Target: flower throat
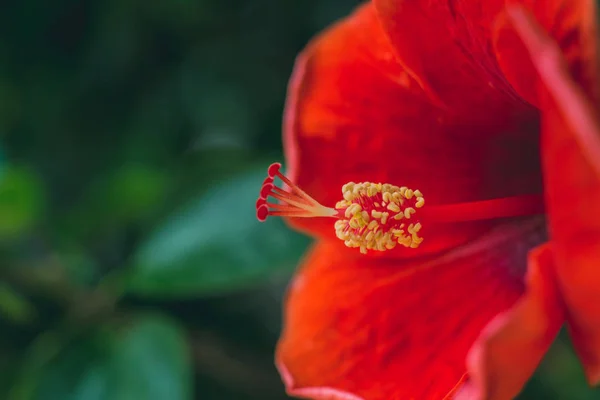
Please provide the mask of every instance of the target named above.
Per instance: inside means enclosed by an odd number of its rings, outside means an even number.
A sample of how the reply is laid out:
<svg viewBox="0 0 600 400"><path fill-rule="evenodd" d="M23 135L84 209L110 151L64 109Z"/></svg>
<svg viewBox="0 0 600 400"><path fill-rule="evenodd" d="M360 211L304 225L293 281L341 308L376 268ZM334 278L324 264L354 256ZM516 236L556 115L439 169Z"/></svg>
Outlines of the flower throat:
<svg viewBox="0 0 600 400"><path fill-rule="evenodd" d="M542 195L517 196L483 201L431 206L425 207L425 199L420 191L388 184L365 182L359 183L349 182L342 187L342 200L338 201L333 208L322 205L292 182L280 172L281 164L275 163L268 168L268 175L262 185L256 205L257 219L262 222L269 216L281 216L301 218L327 217L337 219L334 225L336 236L351 248L359 248L361 253L365 253L369 250L382 251L394 249L398 245L410 248L417 248L424 240L419 234L423 226L421 221L428 223L445 223L471 221L539 214L545 212ZM274 184L275 177L280 179L287 187L287 191ZM270 203L268 197L278 200L281 203Z"/></svg>

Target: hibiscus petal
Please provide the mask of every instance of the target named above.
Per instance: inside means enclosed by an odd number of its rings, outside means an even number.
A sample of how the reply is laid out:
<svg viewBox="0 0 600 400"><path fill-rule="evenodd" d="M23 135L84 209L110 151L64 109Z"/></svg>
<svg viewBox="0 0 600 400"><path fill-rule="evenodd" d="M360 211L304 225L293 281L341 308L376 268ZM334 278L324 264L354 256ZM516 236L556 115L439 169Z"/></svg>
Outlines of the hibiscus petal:
<svg viewBox="0 0 600 400"><path fill-rule="evenodd" d="M570 128L556 106L548 106L543 118L546 133L544 162L548 179L548 199L549 219L557 254L559 284L569 311L569 325L575 346L583 362L589 382L593 384L600 384L600 194L600 182L575 143Z"/></svg>
<svg viewBox="0 0 600 400"><path fill-rule="evenodd" d="M595 0L553 0L545 2L527 2L523 1L519 3L532 3L528 9L539 25L541 30L550 33L546 37L556 43L566 61L568 68L579 81L592 82L598 74L597 55L597 39L596 4ZM538 82L534 70L537 66L530 62L527 51L514 29L511 21L503 13L496 24L496 30L494 34L494 44L499 61L503 71L522 96L526 97L533 103L539 106L538 91ZM549 51L541 58L548 58L553 51ZM513 5L511 9L516 10L525 8ZM589 91L598 89L590 87Z"/></svg>
<svg viewBox="0 0 600 400"><path fill-rule="evenodd" d="M387 400L400 399L439 400L450 396L465 380L465 355L482 329L494 316L510 307L522 292L522 278L516 269L524 267L525 253L530 246L543 240L543 220L530 220L517 225L502 228L470 244L438 258L407 261L379 260L340 250L339 242L321 242L312 249L290 287L286 307L284 331L277 350L277 362L289 393L296 396L317 399Z"/></svg>
<svg viewBox="0 0 600 400"><path fill-rule="evenodd" d="M595 38L595 0L474 0L470 1L444 0L373 0L384 27L407 71L431 93L447 104L461 103L466 109L479 110L494 102L494 98L478 98L479 89L472 91L482 76L495 88L508 94L514 94L512 87L517 89L517 95L537 106L536 81L533 77L533 69L514 34L506 34L506 25L503 20L506 5L522 5L530 8L543 27L552 34L566 54L572 68L582 75L594 76L598 71L582 61L596 51L596 42L587 39ZM439 67L443 59L443 68Z"/></svg>
<svg viewBox="0 0 600 400"><path fill-rule="evenodd" d="M600 268L600 212L599 151L598 94L599 84L597 4L594 0L507 1L503 0L468 1L424 0L374 0L384 26L398 53L409 63L407 67L426 88L443 85L444 71L433 62L434 40L425 41L427 52L421 54L421 41L416 45L412 39L418 31L420 38L444 37L447 53L461 49L467 58L478 60L491 77L500 70L521 97L540 108L542 115L542 155L549 221L555 253L558 284L568 308L570 326L576 348L584 364L590 383L600 383ZM524 37L527 49L513 25L515 18L504 14L505 3L528 7L538 23L531 18L520 24L530 32ZM408 8L421 13L422 19L434 20L435 24L412 23ZM445 100L454 98L450 90L438 90L433 94ZM461 66L458 62L453 66L443 68L454 71Z"/></svg>
<svg viewBox="0 0 600 400"><path fill-rule="evenodd" d="M523 38L541 80L540 106L542 110L542 152L550 226L557 260L557 274L559 285L569 312L569 325L576 348L584 364L588 380L595 384L600 382L600 271L599 267L600 251L600 127L598 120L598 107L592 103L593 90L598 88L597 78L589 81L586 74L577 73L571 78L566 62L557 45L523 9L513 9L511 15L517 29ZM582 19L595 14L595 8L587 2L579 2L589 5L588 14L581 15ZM579 71L589 69L589 64L594 65L596 57L586 60L587 68L579 68ZM586 36L579 41L585 42Z"/></svg>
<svg viewBox="0 0 600 400"><path fill-rule="evenodd" d="M493 22L503 9L505 0L458 1L438 0L373 0L383 25L403 65L428 93L445 104L460 108L465 113L482 113L486 116L488 105L496 103L500 94L519 101L520 97L514 91L500 70L491 43Z"/></svg>
<svg viewBox="0 0 600 400"><path fill-rule="evenodd" d="M509 312L499 315L486 327L469 353L468 360L470 383L462 388L456 400L495 400L512 399L519 393L536 368L558 333L565 319L565 315L556 284L552 251L550 245L546 244L530 252L528 259L527 291Z"/></svg>
<svg viewBox="0 0 600 400"><path fill-rule="evenodd" d="M288 173L292 180L322 204L331 206L341 199L341 188L344 183L366 181L387 183L419 189L425 196L427 205L455 203L539 192L541 187L538 154L538 130L536 113L517 98L506 84L497 83L497 88L459 53L446 54L441 46L438 58L426 60L447 73L445 82L433 81L430 86L438 92L452 92L454 101L441 105L397 56L379 21L372 4L367 3L346 19L336 24L312 42L300 56L290 86L285 118L284 135ZM449 249L469 241L491 227L488 222L435 227L435 232L424 227L425 241L419 249L407 252L402 249L387 252L414 255ZM334 238L334 229L330 219L291 219L293 226L325 238ZM411 36L410 41L418 43L425 39ZM459 57L450 61L447 57Z"/></svg>

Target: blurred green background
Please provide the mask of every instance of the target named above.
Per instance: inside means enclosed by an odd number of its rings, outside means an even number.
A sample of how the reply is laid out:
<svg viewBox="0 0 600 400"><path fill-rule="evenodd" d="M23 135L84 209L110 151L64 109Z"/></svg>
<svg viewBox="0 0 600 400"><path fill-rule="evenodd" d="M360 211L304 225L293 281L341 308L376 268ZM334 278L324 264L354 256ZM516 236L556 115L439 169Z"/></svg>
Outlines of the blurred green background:
<svg viewBox="0 0 600 400"><path fill-rule="evenodd" d="M310 240L286 229L278 220L259 225L254 216L254 201L267 164L282 159L280 129L286 85L296 55L311 36L358 4L357 0L154 0L146 3L129 0L16 0L0 2L0 399L89 400L286 399L271 359L281 324L281 299L288 278ZM566 340L560 340L522 398L577 399L599 398L586 388L578 365Z"/></svg>

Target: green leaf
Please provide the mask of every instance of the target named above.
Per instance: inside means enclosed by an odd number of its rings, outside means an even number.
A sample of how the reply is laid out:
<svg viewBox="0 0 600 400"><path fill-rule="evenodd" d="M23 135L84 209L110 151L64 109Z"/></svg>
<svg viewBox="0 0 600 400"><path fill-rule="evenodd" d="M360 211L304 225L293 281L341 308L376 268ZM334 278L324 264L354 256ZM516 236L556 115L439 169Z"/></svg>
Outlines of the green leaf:
<svg viewBox="0 0 600 400"><path fill-rule="evenodd" d="M132 165L120 169L111 179L107 186L105 195L101 198L105 202L112 213L121 220L129 221L142 218L152 213L163 200L168 182L166 174L157 170L139 165Z"/></svg>
<svg viewBox="0 0 600 400"><path fill-rule="evenodd" d="M190 352L187 347L184 335L177 327L165 320L155 319L148 319L136 325L118 342L114 350L113 369L120 378L121 382L118 396L110 396L109 399L138 399L157 400L170 399L175 400L191 398L191 363L189 357Z"/></svg>
<svg viewBox="0 0 600 400"><path fill-rule="evenodd" d="M190 205L171 216L139 249L134 258L134 266L129 284L130 290L139 294L171 297L209 294L239 289L281 273L289 273L310 242L307 238L290 230L281 220L274 218L264 223L258 222L255 215L255 204L261 184L266 174L266 165L258 170L212 188Z"/></svg>
<svg viewBox="0 0 600 400"><path fill-rule="evenodd" d="M25 169L14 167L6 167L2 172L0 179L0 240L5 239L12 239L26 232L37 220L41 212L43 204L43 192L41 183L36 175Z"/></svg>
<svg viewBox="0 0 600 400"><path fill-rule="evenodd" d="M1 147L0 149L0 181L1 181L6 170L6 160L5 155ZM0 100L0 104L1 106L1 102Z"/></svg>
<svg viewBox="0 0 600 400"><path fill-rule="evenodd" d="M180 329L170 321L163 318L145 316L120 329L106 329L91 335L71 345L43 367L39 377L39 384L32 398L38 400L130 400L134 399L155 400L186 400L192 398L192 375L191 362L185 338ZM26 399L31 397L19 395L12 398ZM31 380L26 380L27 384L31 385Z"/></svg>
<svg viewBox="0 0 600 400"><path fill-rule="evenodd" d="M0 316L18 324L25 324L31 322L36 315L36 311L34 305L24 296L6 283L4 282L0 282Z"/></svg>

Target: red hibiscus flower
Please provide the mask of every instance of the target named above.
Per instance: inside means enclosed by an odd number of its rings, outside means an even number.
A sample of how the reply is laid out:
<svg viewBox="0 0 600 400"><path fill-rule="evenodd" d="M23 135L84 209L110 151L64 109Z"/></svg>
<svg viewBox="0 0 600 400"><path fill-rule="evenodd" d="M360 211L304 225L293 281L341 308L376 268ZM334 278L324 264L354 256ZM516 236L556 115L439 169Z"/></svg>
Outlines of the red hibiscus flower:
<svg viewBox="0 0 600 400"><path fill-rule="evenodd" d="M318 399L387 400L400 399L510 399L518 394L565 321L591 384L600 382L600 149L596 109L597 69L595 5L594 0L373 0L316 38L300 56L290 85L284 130L288 177L272 165L256 206L259 220L271 215L286 216L293 226L318 238L291 284L286 304L284 329L277 351L277 363L290 395ZM274 185L274 178L282 178L286 189Z"/></svg>

